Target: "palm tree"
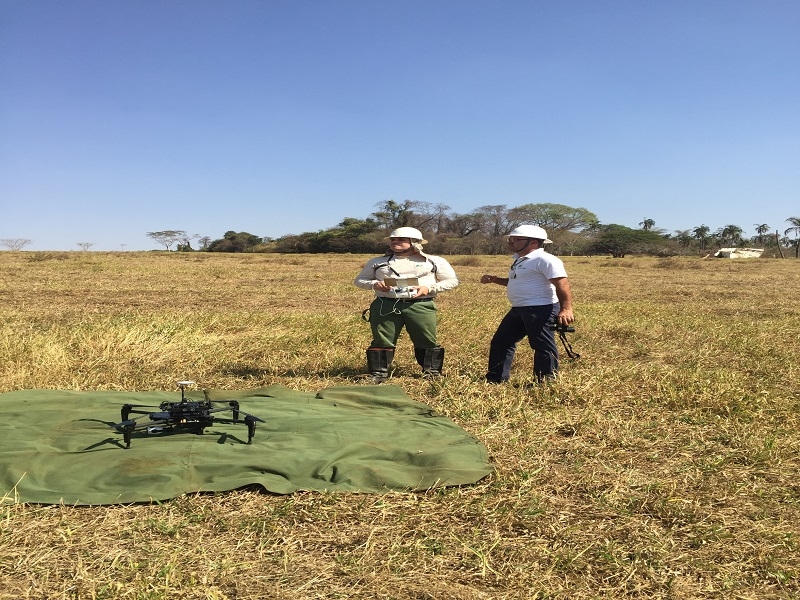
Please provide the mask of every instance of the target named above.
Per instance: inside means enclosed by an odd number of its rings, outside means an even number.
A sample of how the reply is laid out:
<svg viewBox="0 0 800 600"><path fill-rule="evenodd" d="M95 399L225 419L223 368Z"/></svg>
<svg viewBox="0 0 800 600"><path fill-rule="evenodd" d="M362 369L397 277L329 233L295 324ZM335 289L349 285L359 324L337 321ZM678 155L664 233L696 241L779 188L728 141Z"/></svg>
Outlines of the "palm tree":
<svg viewBox="0 0 800 600"><path fill-rule="evenodd" d="M769 225L765 224L755 224L755 230L757 234L757 237L759 245L763 245L763 238L765 234L769 231Z"/></svg>
<svg viewBox="0 0 800 600"><path fill-rule="evenodd" d="M644 221L639 223L643 230L647 231L651 230L654 225L655 225L655 221L652 219L646 218L643 220Z"/></svg>
<svg viewBox="0 0 800 600"><path fill-rule="evenodd" d="M787 236L791 233L793 233L795 237L795 242L794 240L796 258L800 258L800 217L790 217L785 221L790 223L793 226L786 229L784 235Z"/></svg>
<svg viewBox="0 0 800 600"><path fill-rule="evenodd" d="M703 224L703 225L697 227L692 230L692 236L699 240L700 244L700 249L703 250L706 248L706 242L710 229L709 227Z"/></svg>
<svg viewBox="0 0 800 600"><path fill-rule="evenodd" d="M733 245L738 244L741 240L741 235L743 231L741 227L734 225L727 225L718 231L718 235L723 242L727 242Z"/></svg>

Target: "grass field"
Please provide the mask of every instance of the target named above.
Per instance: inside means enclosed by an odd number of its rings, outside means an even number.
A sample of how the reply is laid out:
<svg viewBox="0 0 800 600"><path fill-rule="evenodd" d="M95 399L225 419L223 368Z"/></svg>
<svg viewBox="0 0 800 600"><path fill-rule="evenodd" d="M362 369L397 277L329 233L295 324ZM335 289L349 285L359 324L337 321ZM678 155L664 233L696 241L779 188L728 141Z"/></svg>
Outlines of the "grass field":
<svg viewBox="0 0 800 600"><path fill-rule="evenodd" d="M565 257L575 297L576 331L570 338L581 359L563 362L560 380L545 388L532 384L530 349L521 347L511 383L492 387L482 382L489 340L507 305L502 287L478 284L481 273L505 274L508 257L449 257L463 284L440 298L440 342L447 348L446 378L434 382L419 377L407 336L400 340L393 383L448 416L487 445L497 473L476 485L411 494L376 495L308 493L280 496L248 491L180 497L160 504L87 508L15 504L11 490L2 490L0 537L0 599L120 599L380 598L384 599L661 598L800 598L800 261ZM280 384L303 391L360 383L370 328L359 319L371 296L350 283L367 257L344 255L229 255L194 253L1 252L0 257L0 392L34 388L85 390L175 390L175 380L189 378L208 388L235 389Z"/></svg>

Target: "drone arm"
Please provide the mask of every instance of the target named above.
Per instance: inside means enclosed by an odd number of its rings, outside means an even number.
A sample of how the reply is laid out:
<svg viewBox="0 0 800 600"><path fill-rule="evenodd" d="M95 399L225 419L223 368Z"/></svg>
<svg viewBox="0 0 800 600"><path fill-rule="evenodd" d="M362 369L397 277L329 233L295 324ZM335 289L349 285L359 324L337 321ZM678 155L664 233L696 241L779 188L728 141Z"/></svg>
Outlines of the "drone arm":
<svg viewBox="0 0 800 600"><path fill-rule="evenodd" d="M127 403L122 406L121 411L121 422L127 421L132 414L147 415L152 413L152 407L148 407L147 405L138 405ZM151 410L143 410L143 408L148 408Z"/></svg>

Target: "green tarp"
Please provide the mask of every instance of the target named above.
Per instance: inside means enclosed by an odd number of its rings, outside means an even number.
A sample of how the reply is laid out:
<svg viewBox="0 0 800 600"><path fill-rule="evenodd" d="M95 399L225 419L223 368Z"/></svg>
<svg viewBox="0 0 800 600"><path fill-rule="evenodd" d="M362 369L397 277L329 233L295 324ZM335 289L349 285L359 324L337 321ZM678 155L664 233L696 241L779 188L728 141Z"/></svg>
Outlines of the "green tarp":
<svg viewBox="0 0 800 600"><path fill-rule="evenodd" d="M273 493L285 494L300 490L364 492L409 491L474 483L492 472L485 446L450 420L410 398L396 385L331 387L316 393L297 392L281 386L235 391L206 391L216 406L227 406L226 400L238 400L242 410L261 418L251 445L247 445L247 429L244 424L215 422L200 435L185 431L149 434L144 430L135 432L130 448L125 449L122 434L109 426L120 421L120 408L126 403L152 406L145 411L157 411L160 403L180 401L180 392L85 392L50 390L22 390L0 394L0 492L7 501L93 505L163 500L191 492L219 492L256 484ZM203 400L203 392L187 392L187 400ZM230 417L225 411L214 416Z"/></svg>

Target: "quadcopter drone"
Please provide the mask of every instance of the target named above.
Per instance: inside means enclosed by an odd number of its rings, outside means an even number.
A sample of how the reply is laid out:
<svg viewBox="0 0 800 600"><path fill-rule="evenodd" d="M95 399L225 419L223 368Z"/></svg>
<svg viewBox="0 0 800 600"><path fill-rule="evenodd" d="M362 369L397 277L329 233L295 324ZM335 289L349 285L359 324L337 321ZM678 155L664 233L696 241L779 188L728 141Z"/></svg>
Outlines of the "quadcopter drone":
<svg viewBox="0 0 800 600"><path fill-rule="evenodd" d="M138 405L124 404L121 409L121 422L111 426L122 433L126 448L130 448L133 431L146 429L148 433L159 433L165 430L183 430L202 435L204 429L209 426L215 421L239 423L240 414L245 415L244 421L248 429L248 439L247 444L251 444L254 436L257 422L264 422L262 419L240 410L239 402L234 400L228 401L228 406L215 408L207 396L201 401L190 401L185 398L185 387L195 384L193 381L178 381L177 384L181 391L181 400L177 402L166 401L161 403L157 412L138 410ZM232 420L215 418L212 414L223 411L232 411ZM144 416L148 416L150 421L138 423ZM130 418L130 414L141 414L141 417Z"/></svg>

